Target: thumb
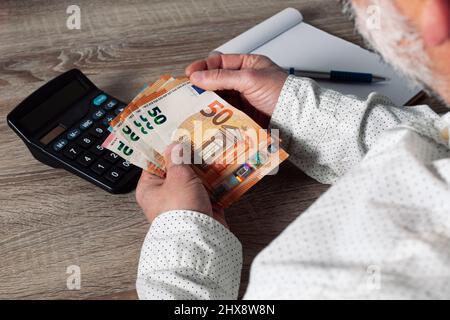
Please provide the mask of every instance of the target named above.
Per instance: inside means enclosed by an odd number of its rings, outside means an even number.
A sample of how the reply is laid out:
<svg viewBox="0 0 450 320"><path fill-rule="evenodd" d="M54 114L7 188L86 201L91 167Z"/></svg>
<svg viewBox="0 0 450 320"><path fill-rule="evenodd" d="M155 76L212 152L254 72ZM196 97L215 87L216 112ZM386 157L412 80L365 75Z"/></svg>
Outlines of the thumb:
<svg viewBox="0 0 450 320"><path fill-rule="evenodd" d="M189 155L186 153L184 153L184 147L182 144L174 143L169 145L164 152L165 163L166 167L166 179L190 179L196 177L194 172L188 164L191 158L185 159L185 155Z"/></svg>
<svg viewBox="0 0 450 320"><path fill-rule="evenodd" d="M213 69L215 70L197 71L191 74L190 79L191 83L205 90L215 91L220 90L235 90L241 92L243 92L245 88L244 87L245 82L243 80L245 76L244 70Z"/></svg>

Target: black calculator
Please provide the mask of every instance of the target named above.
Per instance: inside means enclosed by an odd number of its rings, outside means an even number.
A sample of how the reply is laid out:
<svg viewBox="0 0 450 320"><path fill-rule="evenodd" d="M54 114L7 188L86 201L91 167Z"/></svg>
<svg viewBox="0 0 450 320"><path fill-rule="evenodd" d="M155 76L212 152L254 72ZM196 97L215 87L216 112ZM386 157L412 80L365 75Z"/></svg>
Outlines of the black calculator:
<svg viewBox="0 0 450 320"><path fill-rule="evenodd" d="M36 159L52 167L65 169L111 193L126 193L135 188L140 175L141 169L134 166L113 152L103 148L102 144L108 135L109 122L124 109L125 104L112 96L100 90L79 70L73 69L52 80L33 93L8 114L7 119L9 126L19 135Z"/></svg>

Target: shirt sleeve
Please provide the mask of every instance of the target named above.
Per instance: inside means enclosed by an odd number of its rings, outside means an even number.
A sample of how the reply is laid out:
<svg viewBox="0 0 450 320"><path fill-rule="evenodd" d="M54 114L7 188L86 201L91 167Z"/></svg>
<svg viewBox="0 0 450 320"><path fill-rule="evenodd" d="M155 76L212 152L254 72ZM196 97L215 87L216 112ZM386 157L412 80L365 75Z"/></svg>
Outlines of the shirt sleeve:
<svg viewBox="0 0 450 320"><path fill-rule="evenodd" d="M242 265L242 246L237 238L221 224L212 218L204 214L192 211L177 210L164 213L157 217L152 224L142 247L139 264L136 287L140 299L223 299L227 300L237 299Z"/></svg>
<svg viewBox="0 0 450 320"><path fill-rule="evenodd" d="M351 96L341 94L332 90L321 88L312 79L300 78L290 75L286 81L271 120L270 129L278 129L283 146L290 155L290 160L308 175L322 183L333 183L361 160L383 132L402 123L411 122L429 116L436 116L428 106L402 107L395 106L389 99L376 93L371 93L366 100Z"/></svg>

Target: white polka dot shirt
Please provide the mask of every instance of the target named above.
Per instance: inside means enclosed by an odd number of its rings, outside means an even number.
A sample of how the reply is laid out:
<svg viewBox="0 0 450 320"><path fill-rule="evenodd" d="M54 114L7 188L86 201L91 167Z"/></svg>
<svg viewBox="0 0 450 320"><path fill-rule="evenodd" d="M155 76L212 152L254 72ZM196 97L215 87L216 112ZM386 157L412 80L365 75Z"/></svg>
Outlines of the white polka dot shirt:
<svg viewBox="0 0 450 320"><path fill-rule="evenodd" d="M290 76L286 81L271 121L271 127L280 130L284 146L290 154L290 160L307 174L323 183L333 183L332 187L258 255L252 265L249 284L245 299L392 299L450 298L450 144L442 138L440 132L450 121L450 114L440 118L426 106L410 107L396 107L386 98L373 93L365 101L318 87L312 80ZM137 290L141 299L237 299L242 261L242 248L236 237L222 225L206 215L190 211L171 211L161 215L153 222L143 245L138 271Z"/></svg>

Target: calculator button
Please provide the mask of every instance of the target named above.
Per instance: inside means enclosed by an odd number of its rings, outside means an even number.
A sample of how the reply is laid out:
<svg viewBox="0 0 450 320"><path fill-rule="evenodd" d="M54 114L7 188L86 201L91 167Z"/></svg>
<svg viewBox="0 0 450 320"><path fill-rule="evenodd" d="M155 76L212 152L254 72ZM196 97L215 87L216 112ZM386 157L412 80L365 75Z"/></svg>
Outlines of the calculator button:
<svg viewBox="0 0 450 320"><path fill-rule="evenodd" d="M88 132L92 135L99 138L103 136L107 131L104 127L100 126L95 126Z"/></svg>
<svg viewBox="0 0 450 320"><path fill-rule="evenodd" d="M104 157L106 160L112 163L116 163L119 159L120 158L119 155L113 152L108 152Z"/></svg>
<svg viewBox="0 0 450 320"><path fill-rule="evenodd" d="M90 146L94 144L95 140L92 136L88 135L86 135L81 138L82 139L77 140L77 143L81 146L85 148L89 148Z"/></svg>
<svg viewBox="0 0 450 320"><path fill-rule="evenodd" d="M82 150L79 146L75 145L73 145L71 146L65 150L63 154L68 158L72 160L74 160L82 151Z"/></svg>
<svg viewBox="0 0 450 320"><path fill-rule="evenodd" d="M79 136L81 134L81 130L77 128L76 129L72 129L67 135L67 139L69 140L73 140Z"/></svg>
<svg viewBox="0 0 450 320"><path fill-rule="evenodd" d="M98 143L96 144L92 147L90 149L91 152L98 156L101 156L105 151L105 149L106 148L102 147L102 143Z"/></svg>
<svg viewBox="0 0 450 320"><path fill-rule="evenodd" d="M110 164L106 163L108 162L102 160L98 160L92 167L91 165L91 170L99 175L101 175L107 170L110 168Z"/></svg>
<svg viewBox="0 0 450 320"><path fill-rule="evenodd" d="M108 111L114 109L115 107L118 103L115 99L111 100L107 103L105 104L103 108Z"/></svg>
<svg viewBox="0 0 450 320"><path fill-rule="evenodd" d="M117 167L126 171L128 171L132 168L132 164L129 161L122 159L116 164Z"/></svg>
<svg viewBox="0 0 450 320"><path fill-rule="evenodd" d="M100 94L100 95L96 97L93 101L93 103L95 106L99 106L104 103L107 100L107 96L104 94Z"/></svg>
<svg viewBox="0 0 450 320"><path fill-rule="evenodd" d="M121 169L115 168L111 168L113 169L109 170L105 176L106 179L114 183L118 181L124 174L124 173Z"/></svg>
<svg viewBox="0 0 450 320"><path fill-rule="evenodd" d="M112 115L108 115L103 119L102 124L105 126L109 126L109 124L115 117Z"/></svg>
<svg viewBox="0 0 450 320"><path fill-rule="evenodd" d="M104 116L105 116L106 112L104 110L100 109L98 110L92 115L92 119L95 121L99 120L100 119Z"/></svg>
<svg viewBox="0 0 450 320"><path fill-rule="evenodd" d="M58 151L62 150L67 144L69 142L65 139L60 139L54 143L53 145L53 149L54 151Z"/></svg>
<svg viewBox="0 0 450 320"><path fill-rule="evenodd" d="M125 108L125 106L123 105L121 105L117 107L114 111L114 112L116 116L120 114Z"/></svg>
<svg viewBox="0 0 450 320"><path fill-rule="evenodd" d="M77 162L83 166L89 166L93 163L95 159L93 155L89 153L85 152L81 155L81 156L77 158Z"/></svg>
<svg viewBox="0 0 450 320"><path fill-rule="evenodd" d="M94 123L92 119L85 119L85 120L81 122L80 127L81 130L85 130L89 128L89 127L93 125L93 123Z"/></svg>

